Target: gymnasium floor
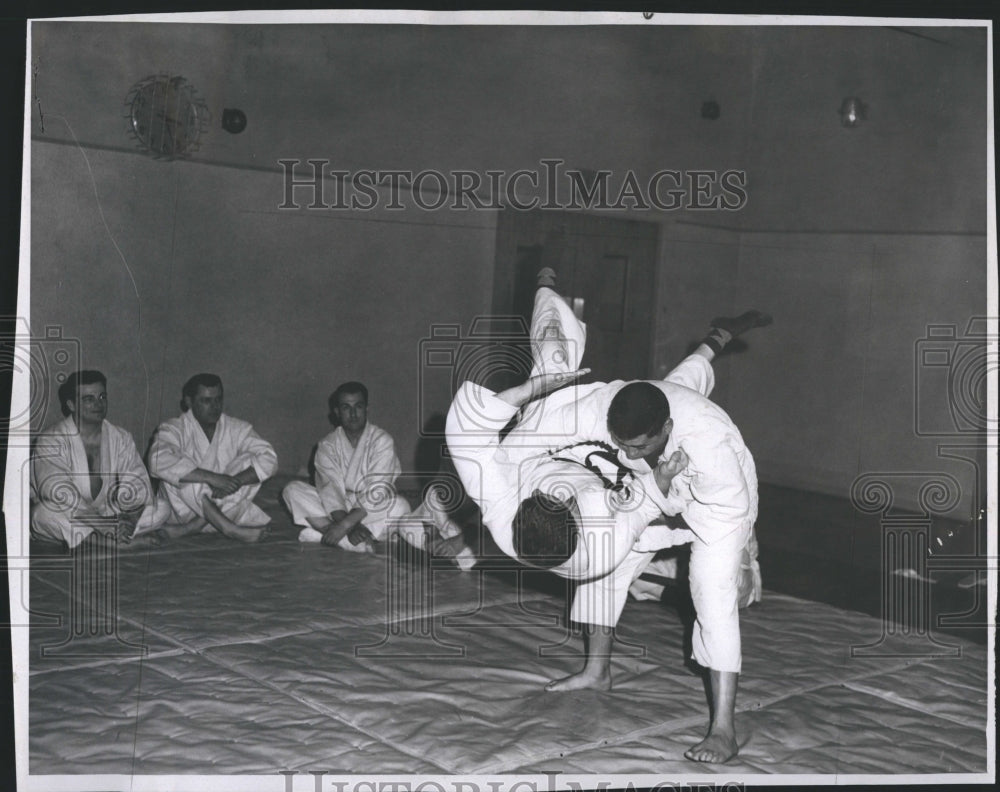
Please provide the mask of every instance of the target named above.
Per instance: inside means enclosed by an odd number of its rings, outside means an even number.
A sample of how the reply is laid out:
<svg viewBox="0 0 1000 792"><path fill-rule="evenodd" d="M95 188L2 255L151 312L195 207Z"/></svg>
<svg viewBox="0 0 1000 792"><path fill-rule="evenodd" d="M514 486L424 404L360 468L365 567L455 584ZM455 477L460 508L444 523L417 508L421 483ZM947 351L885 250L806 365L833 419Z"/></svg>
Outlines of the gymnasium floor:
<svg viewBox="0 0 1000 792"><path fill-rule="evenodd" d="M701 678L684 664L684 627L676 609L659 602L629 602L619 625L611 692L544 693L544 682L578 669L581 641L564 629L565 584L551 576L502 564L468 573L399 548L384 556L365 556L301 544L277 498L281 481L270 481L257 500L275 519L275 530L263 543L249 547L206 533L155 549L74 563L68 556L44 557L45 546L32 547L29 754L31 775L275 775L280 771L443 776L540 773L644 775L681 779L706 774L728 779L759 774L881 775L986 773L987 767L987 649L984 629L954 634L893 634L878 617L775 592L764 562L765 599L742 614L744 661L738 700L739 757L722 766L696 765L682 755L704 733L708 711Z"/></svg>

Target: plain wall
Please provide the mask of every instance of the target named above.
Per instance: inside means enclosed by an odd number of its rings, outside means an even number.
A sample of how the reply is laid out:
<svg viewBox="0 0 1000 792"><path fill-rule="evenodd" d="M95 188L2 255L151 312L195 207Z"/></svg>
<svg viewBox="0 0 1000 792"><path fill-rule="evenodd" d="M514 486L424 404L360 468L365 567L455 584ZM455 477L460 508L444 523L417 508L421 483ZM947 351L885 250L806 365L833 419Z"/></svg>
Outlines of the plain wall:
<svg viewBox="0 0 1000 792"><path fill-rule="evenodd" d="M404 468L412 464L423 425L447 407L453 385L438 378L421 394L421 343L435 323L467 326L491 305L496 219L494 212L284 211L279 158L325 157L342 168L538 169L541 157L560 157L568 168L633 170L642 184L660 168L746 171L748 203L738 211L623 212L617 215L660 223L653 376L663 375L704 332L709 318L754 307L774 313L775 327L748 336L746 351L719 359L716 399L735 417L758 461L762 480L847 497L858 474L899 473L901 505L917 504L920 476L938 471L955 475L963 489L961 511L973 508L975 467L940 457L942 444L976 437L937 439L917 433L915 351L931 324L965 325L986 309L986 40L985 29L856 27L574 27L238 26L52 22L33 26L34 88L47 116L32 119L32 329L55 325L80 342L84 364L104 369L111 376L111 420L131 430L142 448L158 421L176 414L181 383L196 370L215 370L225 378L228 411L253 422L278 448L281 470L299 472L316 440L328 431L326 397L340 380L360 378L372 389L372 420L395 434ZM122 104L137 79L158 72L182 74L201 90L213 112L238 105L250 119L245 133L230 136L213 125L187 163L155 161L131 147ZM924 402L932 425L951 421L947 383L936 382ZM861 97L869 116L856 130L842 127L836 111L845 96ZM722 109L716 120L703 119L699 108L710 98ZM57 414L51 392L46 422Z"/></svg>
<svg viewBox="0 0 1000 792"><path fill-rule="evenodd" d="M302 472L314 442L329 430L325 398L341 380L362 379L371 389L371 420L394 434L404 468L413 468L422 426L447 408L453 388L439 377L421 377L421 343L438 323L468 326L491 303L496 214L490 211L407 214L406 222L382 209L363 214L307 209L309 191L296 193L300 210L278 209L284 197L282 173L181 162L159 162L132 154L35 143L33 164L32 323L36 336L46 327L59 326L65 339L79 339L82 366L102 369L110 377L111 420L132 432L142 450L157 423L177 413L182 381L199 370L215 371L224 378L227 412L250 421L276 446L282 471ZM711 317L756 307L774 314L775 326L746 337L746 350L719 358L714 399L730 412L754 453L762 481L849 497L853 480L863 473L893 473L899 506L917 507L924 474L943 472L955 477L963 491L956 511L968 515L975 505L976 469L968 463L940 458L941 438L921 436L919 422L932 427L953 426L948 393L937 374L916 367L929 325L954 325L957 350L971 317L985 314L985 238L974 235L908 235L748 233L690 225L662 219L653 376L663 376L701 337ZM53 386L44 422L59 413Z"/></svg>
<svg viewBox="0 0 1000 792"><path fill-rule="evenodd" d="M849 498L853 482L861 475L878 475L892 486L896 507L934 511L934 503L959 518L967 518L979 507L985 473L972 462L945 458L941 450L948 445L983 444L984 436L971 430L977 410L984 408L984 383L968 355L975 348L982 350L983 338L967 335L970 318L986 316L985 238L977 236L870 235L742 233L733 244L667 243L662 264L661 311L675 304L670 327L661 331L662 349L672 361L690 336L683 331L698 319L719 314L723 302L733 314L754 306L774 315L773 326L747 334L743 350L721 357L717 365L720 383L713 398L727 409L753 452L761 481ZM949 494L937 503L919 490L943 473ZM927 366L923 349L951 351L951 385L947 366ZM954 339L934 337L933 325L954 328ZM702 264L692 268L688 251Z"/></svg>
<svg viewBox="0 0 1000 792"><path fill-rule="evenodd" d="M83 366L101 369L109 376L110 420L134 433L141 451L158 422L178 414L181 384L194 373L211 370L223 377L227 412L249 421L277 448L280 469L293 473L305 468L312 445L329 430L326 398L341 381L362 380L370 389L370 419L395 436L404 468L412 464L420 429L434 413L446 411L451 395L437 378L420 394L418 365L421 341L437 322L465 325L487 309L491 293L495 214L434 212L400 220L381 210L347 215L307 209L308 193L296 193L301 210L277 209L283 198L282 173L153 160L129 153L85 151L66 146L36 144L33 151L32 328L59 325L65 338L79 339ZM59 411L53 388L45 420L47 424Z"/></svg>

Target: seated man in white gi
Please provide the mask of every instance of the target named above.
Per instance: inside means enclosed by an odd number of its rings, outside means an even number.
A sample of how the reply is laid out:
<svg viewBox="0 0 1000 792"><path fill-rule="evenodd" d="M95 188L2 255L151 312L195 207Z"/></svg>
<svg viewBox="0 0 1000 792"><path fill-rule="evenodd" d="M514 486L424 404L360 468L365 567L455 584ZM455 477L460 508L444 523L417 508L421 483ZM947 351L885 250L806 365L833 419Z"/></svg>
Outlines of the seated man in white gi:
<svg viewBox="0 0 1000 792"><path fill-rule="evenodd" d="M368 421L368 389L360 382L345 382L336 389L329 400L331 414L336 416L340 425L318 443L315 458L315 486L297 480L288 484L281 494L297 526L303 526L298 539L304 542L318 542L356 552L373 552L373 542L387 540L396 529L394 519L410 511L408 502L396 493L395 483L402 470L391 435ZM410 543L420 547L424 545L424 532L421 524L400 528L399 533Z"/></svg>
<svg viewBox="0 0 1000 792"><path fill-rule="evenodd" d="M150 536L166 517L165 509L157 510L149 478L130 433L105 420L108 406L106 377L96 369L72 373L59 389L60 402L67 417L46 429L37 437L32 455L31 476L32 502L30 512L31 529L36 537L65 542L72 549L95 533L118 538L118 542L129 543L135 535Z"/></svg>
<svg viewBox="0 0 1000 792"><path fill-rule="evenodd" d="M169 524L162 529L172 538L199 531L217 531L230 538L249 543L257 542L265 535L270 518L252 502L263 481L273 474L277 465L277 456L271 444L261 438L249 423L223 413L223 385L218 375L203 373L194 376L186 382L182 390L182 414L161 424L157 430L149 455L149 468L152 475L162 480L161 495L165 495L171 510Z"/></svg>

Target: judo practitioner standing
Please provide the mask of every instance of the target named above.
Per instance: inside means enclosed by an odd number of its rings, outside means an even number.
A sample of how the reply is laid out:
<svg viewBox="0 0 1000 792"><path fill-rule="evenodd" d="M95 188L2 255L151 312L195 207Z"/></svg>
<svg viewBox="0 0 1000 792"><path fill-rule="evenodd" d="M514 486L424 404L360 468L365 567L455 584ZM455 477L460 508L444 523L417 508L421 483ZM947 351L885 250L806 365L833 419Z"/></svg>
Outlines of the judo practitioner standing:
<svg viewBox="0 0 1000 792"><path fill-rule="evenodd" d="M752 528L757 509L756 477L751 456L725 413L706 399L714 383L710 361L732 337L771 319L753 311L735 319L717 319L711 336L661 383L638 383L661 392L661 401L675 403L676 429L669 412L645 413L624 382L567 387L531 407L501 445L507 459L514 447L561 443L567 450L588 439L619 446L619 460L629 464L654 497L659 483L667 501L660 504L664 514L683 514L692 529L684 541L692 541L691 586L697 613L694 658L710 669L712 716L708 737L685 754L696 761L723 762L736 753L733 716L740 659L738 606L760 598L760 577ZM650 529L634 531L635 544L623 548L622 532L606 519L604 529L594 523L594 507L564 499L563 510L570 515L566 522L579 535L562 549L568 560L550 568L559 575L587 579L576 590L571 617L584 625L587 659L583 671L547 685L552 691L611 686L610 661L613 631L631 583L652 559L655 542ZM566 382L582 356L583 324L564 309L554 315L559 324L549 329L553 335L580 341L559 354ZM542 520L523 520L522 515L540 501L523 486L516 495L524 499L514 516L514 536L522 535L521 543L535 544L537 535L550 530ZM532 563L490 525L484 509L484 519L503 550ZM449 446L463 443L461 426L450 414ZM468 395L460 391L452 410L469 411ZM535 311L555 294L540 288ZM678 543L676 533L666 533L664 547ZM531 410L541 411L541 420L531 421ZM612 410L617 393L626 392ZM475 461L482 469L484 458Z"/></svg>
<svg viewBox="0 0 1000 792"><path fill-rule="evenodd" d="M693 658L709 671L712 716L708 737L685 754L696 761L724 762L737 752L733 722L738 675L742 667L738 609L760 599L761 582L753 527L757 514L757 479L753 460L738 431L724 411L706 398L714 382L707 356L695 354L660 382L611 383L581 397L571 409L549 415L552 425L569 428L570 421L579 435L611 442L621 450L619 458L641 477L648 476L655 466L682 450L688 462L671 482L665 514L680 514L693 534L689 575L696 618L693 635ZM581 672L549 684L548 690L559 691L589 687L610 688L611 633L624 604L629 586L652 559L648 554L633 553L607 577L581 585L571 616L584 625L588 640L587 660ZM741 321L715 320L716 325L728 325L734 333L717 328L709 338L708 349L713 353L733 336L766 320L752 315ZM683 377L683 369L696 367L701 356L704 376Z"/></svg>

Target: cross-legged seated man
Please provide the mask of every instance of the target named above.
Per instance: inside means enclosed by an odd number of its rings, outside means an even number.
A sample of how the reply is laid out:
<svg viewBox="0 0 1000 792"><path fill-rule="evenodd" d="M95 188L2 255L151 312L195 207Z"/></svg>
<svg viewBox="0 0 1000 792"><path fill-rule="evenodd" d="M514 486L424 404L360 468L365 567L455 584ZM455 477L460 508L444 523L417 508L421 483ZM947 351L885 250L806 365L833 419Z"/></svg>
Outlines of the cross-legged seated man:
<svg viewBox="0 0 1000 792"><path fill-rule="evenodd" d="M162 480L161 493L165 495L171 510L169 524L162 529L173 537L204 530L215 530L230 538L250 543L260 541L271 519L252 502L263 481L273 474L277 465L276 453L270 443L261 438L249 423L223 413L223 385L218 375L203 373L190 378L182 389L182 415L160 424L149 453L150 474Z"/></svg>
<svg viewBox="0 0 1000 792"><path fill-rule="evenodd" d="M318 542L356 552L372 552L374 542L386 541L397 528L395 519L410 512L408 502L395 491L395 483L402 470L392 438L388 433L368 421L368 390L361 382L346 382L339 386L329 399L330 412L337 417L340 425L318 443L315 458L315 486L297 481L287 485L281 494L296 524L303 527L299 535L300 542ZM399 528L398 532L409 542L419 547L425 546L423 525L415 523Z"/></svg>
<svg viewBox="0 0 1000 792"><path fill-rule="evenodd" d="M108 405L106 376L95 369L72 373L59 389L60 402L67 417L46 429L37 437L32 455L31 478L32 501L30 511L31 530L36 537L64 542L72 549L95 533L115 537L119 542L130 543L134 537L149 537L167 517L166 509L157 508L149 478L130 433L106 421Z"/></svg>

